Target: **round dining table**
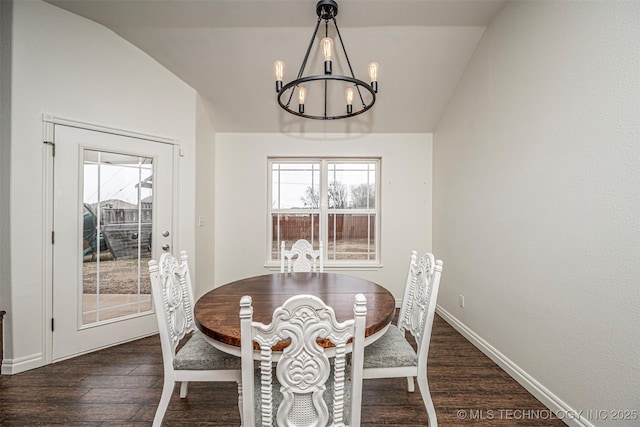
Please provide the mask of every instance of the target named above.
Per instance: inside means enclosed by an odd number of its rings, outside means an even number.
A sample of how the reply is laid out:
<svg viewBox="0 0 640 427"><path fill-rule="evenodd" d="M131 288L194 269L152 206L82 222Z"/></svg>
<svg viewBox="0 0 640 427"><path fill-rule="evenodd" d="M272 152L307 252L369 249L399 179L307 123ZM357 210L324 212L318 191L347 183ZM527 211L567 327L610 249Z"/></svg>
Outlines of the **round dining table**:
<svg viewBox="0 0 640 427"><path fill-rule="evenodd" d="M269 274L242 279L218 287L208 292L198 299L194 308L194 316L196 325L208 341L217 348L228 353L240 356L240 347L241 339L240 332L239 303L242 296L247 295L252 296L253 320L267 324L271 323L273 311L294 295L307 294L317 296L333 309L339 322L354 318L353 308L355 295L361 293L367 298L367 310L365 336L365 346L384 334L395 314L395 298L387 289L373 282L353 276L332 273L298 272ZM273 347L273 351L281 351L288 343L282 342ZM325 343L326 347L331 347L332 343Z"/></svg>

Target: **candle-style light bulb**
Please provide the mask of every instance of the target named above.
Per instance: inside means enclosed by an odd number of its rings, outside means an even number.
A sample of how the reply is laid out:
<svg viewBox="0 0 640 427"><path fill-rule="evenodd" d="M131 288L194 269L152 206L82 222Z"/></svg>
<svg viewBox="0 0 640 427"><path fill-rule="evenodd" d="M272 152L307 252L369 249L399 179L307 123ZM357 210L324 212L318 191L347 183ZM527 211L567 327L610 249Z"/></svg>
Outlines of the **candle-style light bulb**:
<svg viewBox="0 0 640 427"><path fill-rule="evenodd" d="M331 59L333 48L333 41L330 37L326 37L321 40L321 44L322 52L325 61L330 61Z"/></svg>
<svg viewBox="0 0 640 427"><path fill-rule="evenodd" d="M353 105L354 91L352 87L345 89L345 95L347 107L347 114L352 114L353 110L352 103Z"/></svg>
<svg viewBox="0 0 640 427"><path fill-rule="evenodd" d="M304 106L306 98L307 92L306 88L301 86L298 89L298 95L299 105L298 107L299 113L304 113Z"/></svg>
<svg viewBox="0 0 640 427"><path fill-rule="evenodd" d="M378 76L378 72L379 64L375 62L371 62L368 67L369 69L369 74L372 88L375 93L377 93L378 89L378 85L377 80Z"/></svg>
<svg viewBox="0 0 640 427"><path fill-rule="evenodd" d="M322 53L324 58L324 68L325 74L332 74L332 64L331 59L333 48L333 39L329 38L330 37L326 37L321 40L320 44Z"/></svg>
<svg viewBox="0 0 640 427"><path fill-rule="evenodd" d="M283 79L285 64L282 60L278 60L276 61L275 61L273 66L275 78L276 78L276 90L278 93L281 91L283 84Z"/></svg>

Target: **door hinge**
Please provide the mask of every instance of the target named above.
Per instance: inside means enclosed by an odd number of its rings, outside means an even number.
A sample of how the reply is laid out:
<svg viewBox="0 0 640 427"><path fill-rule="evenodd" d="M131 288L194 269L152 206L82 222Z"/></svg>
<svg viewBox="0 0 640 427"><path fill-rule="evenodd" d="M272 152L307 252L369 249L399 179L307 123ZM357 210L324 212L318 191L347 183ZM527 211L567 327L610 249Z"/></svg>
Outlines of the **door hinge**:
<svg viewBox="0 0 640 427"><path fill-rule="evenodd" d="M55 157L55 150L56 146L54 142L52 141L43 141L44 144L47 144L52 146L52 156Z"/></svg>
<svg viewBox="0 0 640 427"><path fill-rule="evenodd" d="M55 242L55 233L56 232L52 231L51 236L51 243L54 244Z"/></svg>
<svg viewBox="0 0 640 427"><path fill-rule="evenodd" d="M52 318L51 321L51 330L53 333L54 329L54 318Z"/></svg>

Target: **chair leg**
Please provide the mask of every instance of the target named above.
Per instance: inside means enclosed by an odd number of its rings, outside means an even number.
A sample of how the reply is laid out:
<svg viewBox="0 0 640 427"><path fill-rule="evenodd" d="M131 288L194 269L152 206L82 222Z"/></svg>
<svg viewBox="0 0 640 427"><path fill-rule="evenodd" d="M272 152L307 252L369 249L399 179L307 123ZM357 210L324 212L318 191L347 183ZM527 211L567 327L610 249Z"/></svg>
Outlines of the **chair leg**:
<svg viewBox="0 0 640 427"><path fill-rule="evenodd" d="M419 374L417 378L418 384L425 407L427 412L428 418L428 427L437 427L437 419L434 405L431 397L426 375L423 376Z"/></svg>
<svg viewBox="0 0 640 427"><path fill-rule="evenodd" d="M409 392L413 393L415 389L414 388L414 377L410 376L407 377L408 385L408 392Z"/></svg>
<svg viewBox="0 0 640 427"><path fill-rule="evenodd" d="M183 381L181 382L180 391L180 398L186 398L188 393L188 381Z"/></svg>
<svg viewBox="0 0 640 427"><path fill-rule="evenodd" d="M166 374L165 377L161 398L157 408L153 423L153 427L161 427L163 419L169 404L174 388L175 382L169 378L166 378Z"/></svg>

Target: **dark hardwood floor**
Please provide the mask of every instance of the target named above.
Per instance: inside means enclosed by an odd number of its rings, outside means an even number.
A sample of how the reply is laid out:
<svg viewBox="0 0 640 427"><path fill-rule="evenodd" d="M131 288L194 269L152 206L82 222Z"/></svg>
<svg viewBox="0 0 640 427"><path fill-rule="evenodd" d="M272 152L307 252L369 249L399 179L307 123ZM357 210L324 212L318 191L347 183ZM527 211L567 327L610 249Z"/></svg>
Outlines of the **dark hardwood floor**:
<svg viewBox="0 0 640 427"><path fill-rule="evenodd" d="M154 336L11 376L0 376L0 426L150 426L161 394L163 369L159 338ZM551 413L543 405L443 320L436 315L432 336L428 367L430 386L440 426L565 426L561 420L550 419ZM188 398L180 399L176 388L165 418L164 426L239 426L236 383L190 383ZM365 380L362 417L364 426L372 427L391 426L427 426L427 415L417 387L415 393L406 392L406 379Z"/></svg>

